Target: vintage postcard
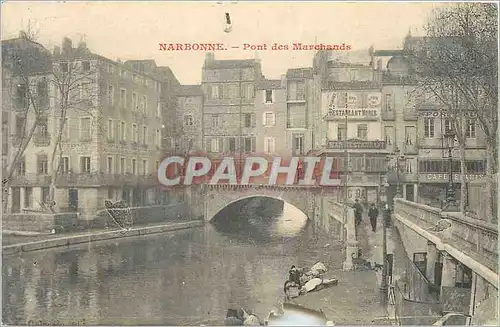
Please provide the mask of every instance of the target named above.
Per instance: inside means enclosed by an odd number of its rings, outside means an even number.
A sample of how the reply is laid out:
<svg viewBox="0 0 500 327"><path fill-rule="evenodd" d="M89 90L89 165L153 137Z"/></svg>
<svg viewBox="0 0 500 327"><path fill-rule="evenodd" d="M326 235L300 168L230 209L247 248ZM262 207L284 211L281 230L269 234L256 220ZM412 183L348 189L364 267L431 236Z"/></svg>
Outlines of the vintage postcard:
<svg viewBox="0 0 500 327"><path fill-rule="evenodd" d="M186 325L498 325L498 4L494 2L326 2L176 1L71 2L6 1L2 3L2 325L70 325Z"/></svg>

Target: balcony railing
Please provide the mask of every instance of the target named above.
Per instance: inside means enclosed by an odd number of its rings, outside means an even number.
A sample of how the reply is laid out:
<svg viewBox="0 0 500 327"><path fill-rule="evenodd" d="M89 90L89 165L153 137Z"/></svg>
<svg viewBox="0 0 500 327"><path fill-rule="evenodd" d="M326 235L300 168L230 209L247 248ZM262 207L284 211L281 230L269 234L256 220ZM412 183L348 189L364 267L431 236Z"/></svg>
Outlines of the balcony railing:
<svg viewBox="0 0 500 327"><path fill-rule="evenodd" d="M489 223L466 216L460 213L448 213L436 208L413 202L400 199L395 199L394 213L406 221L410 222L438 238L444 243L465 255L496 273L498 270L498 226L494 224ZM451 223L451 228L448 233L431 231L441 219L448 219Z"/></svg>
<svg viewBox="0 0 500 327"><path fill-rule="evenodd" d="M49 146L50 144L50 133L46 133L44 134L34 134L33 137L33 144L38 147L45 146Z"/></svg>
<svg viewBox="0 0 500 327"><path fill-rule="evenodd" d="M51 176L47 174L28 173L30 174L18 175L13 175L11 179L11 183L10 186L18 187L22 186L33 187L38 186L42 187L45 186L49 186L51 182Z"/></svg>
<svg viewBox="0 0 500 327"><path fill-rule="evenodd" d="M149 174L145 176L129 174L111 174L100 172L95 173L70 173L60 174L57 178L56 185L60 187L95 187L106 186L121 187L125 186L136 187L142 187L153 186L158 184L156 176Z"/></svg>

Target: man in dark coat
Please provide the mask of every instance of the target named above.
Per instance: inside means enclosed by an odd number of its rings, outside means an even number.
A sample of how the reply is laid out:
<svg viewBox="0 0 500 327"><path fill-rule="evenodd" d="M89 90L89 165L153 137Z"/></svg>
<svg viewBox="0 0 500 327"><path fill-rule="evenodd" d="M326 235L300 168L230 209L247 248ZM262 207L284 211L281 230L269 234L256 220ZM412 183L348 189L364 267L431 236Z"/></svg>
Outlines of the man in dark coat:
<svg viewBox="0 0 500 327"><path fill-rule="evenodd" d="M376 232L377 219L379 214L379 212L374 203L372 203L368 212L368 214L372 228L372 232Z"/></svg>
<svg viewBox="0 0 500 327"><path fill-rule="evenodd" d="M354 209L355 221L355 225L358 226L361 222L362 218L363 208L361 204L359 203L358 199L355 199Z"/></svg>

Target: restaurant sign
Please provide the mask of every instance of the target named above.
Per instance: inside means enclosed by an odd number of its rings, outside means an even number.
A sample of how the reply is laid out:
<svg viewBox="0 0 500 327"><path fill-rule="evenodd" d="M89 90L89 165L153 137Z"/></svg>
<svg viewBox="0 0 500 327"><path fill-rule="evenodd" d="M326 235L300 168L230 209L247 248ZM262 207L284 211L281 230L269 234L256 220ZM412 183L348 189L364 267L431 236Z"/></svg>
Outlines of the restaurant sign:
<svg viewBox="0 0 500 327"><path fill-rule="evenodd" d="M449 174L447 173L420 173L419 176L419 180L420 182L429 183L447 183L449 180ZM483 174L466 174L466 181L472 181L483 178L486 176ZM460 174L456 173L454 174L453 175L453 182L456 183L460 183Z"/></svg>
<svg viewBox="0 0 500 327"><path fill-rule="evenodd" d="M370 93L366 95L366 101L361 101L360 95L355 93L341 92L343 93L329 92L322 93L322 104L327 107L327 117L334 120L344 119L369 120L378 119L380 110L381 100L381 93ZM366 102L366 107L360 107L361 102Z"/></svg>
<svg viewBox="0 0 500 327"><path fill-rule="evenodd" d="M336 140L334 141L328 141L328 149L376 149L378 150L386 148L386 141L375 141L353 140Z"/></svg>

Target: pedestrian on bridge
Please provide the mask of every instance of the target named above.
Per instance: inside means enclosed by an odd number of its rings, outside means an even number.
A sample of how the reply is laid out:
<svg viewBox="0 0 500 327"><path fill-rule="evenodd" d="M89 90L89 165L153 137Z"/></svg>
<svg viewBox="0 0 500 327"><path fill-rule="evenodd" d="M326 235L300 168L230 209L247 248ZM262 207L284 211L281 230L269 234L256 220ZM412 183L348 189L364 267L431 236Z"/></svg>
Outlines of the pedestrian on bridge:
<svg viewBox="0 0 500 327"><path fill-rule="evenodd" d="M358 226L361 222L362 220L363 208L359 202L359 201L356 197L354 207L355 222L355 225Z"/></svg>
<svg viewBox="0 0 500 327"><path fill-rule="evenodd" d="M372 203L368 212L368 214L372 228L372 232L376 232L377 219L379 214L379 212L374 203Z"/></svg>

